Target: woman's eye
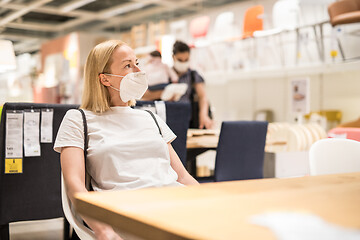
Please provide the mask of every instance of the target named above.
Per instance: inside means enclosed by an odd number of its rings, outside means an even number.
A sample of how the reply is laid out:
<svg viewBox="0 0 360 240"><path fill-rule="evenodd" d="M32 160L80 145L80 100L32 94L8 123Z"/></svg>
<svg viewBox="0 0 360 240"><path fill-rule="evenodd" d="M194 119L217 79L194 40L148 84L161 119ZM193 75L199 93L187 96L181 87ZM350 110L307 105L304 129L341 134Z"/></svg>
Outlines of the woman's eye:
<svg viewBox="0 0 360 240"><path fill-rule="evenodd" d="M130 68L131 67L130 64L128 64L124 67L126 68Z"/></svg>
<svg viewBox="0 0 360 240"><path fill-rule="evenodd" d="M137 61L136 66L139 66L140 63L138 62Z"/></svg>

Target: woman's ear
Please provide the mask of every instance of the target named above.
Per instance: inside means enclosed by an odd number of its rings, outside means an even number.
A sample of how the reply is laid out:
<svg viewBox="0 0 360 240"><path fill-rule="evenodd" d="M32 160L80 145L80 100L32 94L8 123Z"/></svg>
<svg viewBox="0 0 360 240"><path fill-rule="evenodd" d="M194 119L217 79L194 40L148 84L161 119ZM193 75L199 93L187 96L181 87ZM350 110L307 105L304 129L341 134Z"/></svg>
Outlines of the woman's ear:
<svg viewBox="0 0 360 240"><path fill-rule="evenodd" d="M110 83L107 78L105 74L99 74L99 79L102 85L103 84L105 86L110 86Z"/></svg>

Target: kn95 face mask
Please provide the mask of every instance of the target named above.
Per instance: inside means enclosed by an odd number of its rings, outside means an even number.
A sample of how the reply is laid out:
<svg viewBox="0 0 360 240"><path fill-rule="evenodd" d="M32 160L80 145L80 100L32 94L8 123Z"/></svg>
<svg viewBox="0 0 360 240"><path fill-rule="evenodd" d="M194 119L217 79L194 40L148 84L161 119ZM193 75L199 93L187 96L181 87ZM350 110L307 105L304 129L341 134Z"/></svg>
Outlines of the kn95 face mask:
<svg viewBox="0 0 360 240"><path fill-rule="evenodd" d="M190 65L189 61L183 62L178 61L180 60L175 60L174 62L174 66L175 70L181 73L183 73L187 71Z"/></svg>
<svg viewBox="0 0 360 240"><path fill-rule="evenodd" d="M112 74L104 74L106 75L118 77L123 77L123 78L120 83L120 89L118 89L110 85L110 87L118 91L119 91L120 97L123 102L127 102L132 99L140 99L144 94L148 88L148 82L147 77L145 72L139 71L141 72L137 72L126 74L128 75L123 76Z"/></svg>

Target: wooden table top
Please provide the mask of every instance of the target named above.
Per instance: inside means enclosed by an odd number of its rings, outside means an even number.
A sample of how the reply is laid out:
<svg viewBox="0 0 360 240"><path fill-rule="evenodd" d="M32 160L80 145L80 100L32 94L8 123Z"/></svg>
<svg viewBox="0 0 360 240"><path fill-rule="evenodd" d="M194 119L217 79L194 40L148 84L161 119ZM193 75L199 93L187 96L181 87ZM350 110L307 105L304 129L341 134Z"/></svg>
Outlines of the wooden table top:
<svg viewBox="0 0 360 240"><path fill-rule="evenodd" d="M189 129L187 135L187 147L188 149L197 148L216 148L218 144L220 130L206 129Z"/></svg>
<svg viewBox="0 0 360 240"><path fill-rule="evenodd" d="M360 229L360 173L349 173L345 174L328 175L283 179L269 179L238 181L202 184L198 186L143 189L134 191L96 192L77 194L75 206L80 213L107 223L120 230L132 233L144 238L157 240L166 239L275 239L275 235L267 228L249 223L251 216L271 211L304 212L315 214L329 222L347 227Z"/></svg>

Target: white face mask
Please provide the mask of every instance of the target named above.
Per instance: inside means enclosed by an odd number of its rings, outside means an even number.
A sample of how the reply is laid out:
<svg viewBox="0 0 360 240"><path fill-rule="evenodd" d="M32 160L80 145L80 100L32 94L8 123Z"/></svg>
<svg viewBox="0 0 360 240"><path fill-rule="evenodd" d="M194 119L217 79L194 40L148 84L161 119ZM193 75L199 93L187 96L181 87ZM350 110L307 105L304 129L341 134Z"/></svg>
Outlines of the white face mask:
<svg viewBox="0 0 360 240"><path fill-rule="evenodd" d="M118 91L119 91L120 97L123 102L128 102L129 100L136 99L140 99L144 94L148 88L148 83L147 78L145 72L136 72L134 73L130 73L125 76L110 74L104 74L106 75L118 77L123 77L123 78L120 83L120 89L118 89L110 85L110 87Z"/></svg>
<svg viewBox="0 0 360 240"><path fill-rule="evenodd" d="M175 59L174 64L174 66L175 70L181 73L183 73L187 71L188 70L190 65L189 61L183 62L181 62Z"/></svg>

